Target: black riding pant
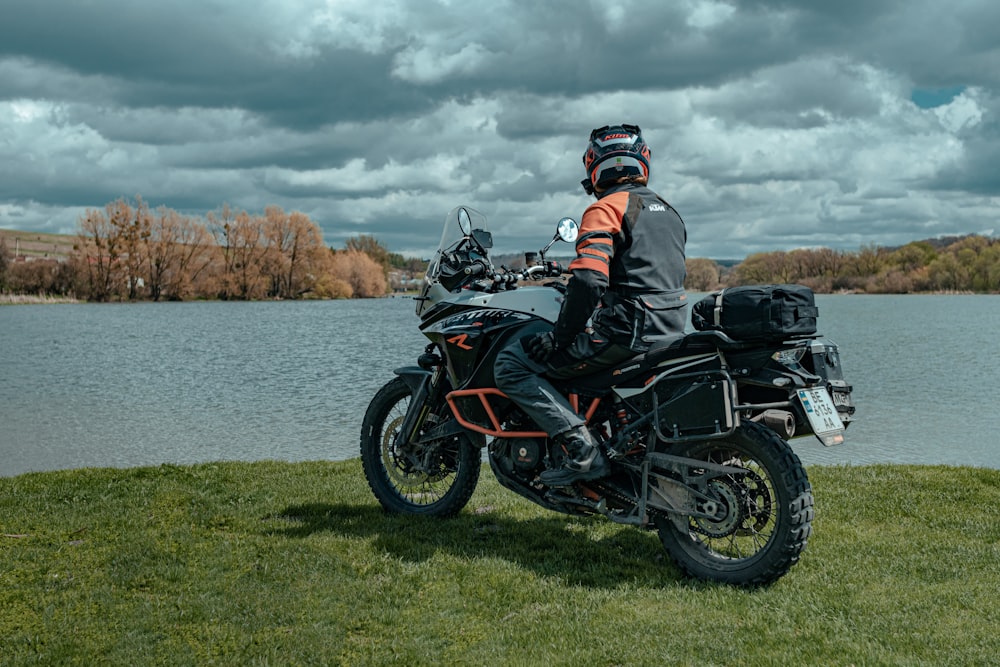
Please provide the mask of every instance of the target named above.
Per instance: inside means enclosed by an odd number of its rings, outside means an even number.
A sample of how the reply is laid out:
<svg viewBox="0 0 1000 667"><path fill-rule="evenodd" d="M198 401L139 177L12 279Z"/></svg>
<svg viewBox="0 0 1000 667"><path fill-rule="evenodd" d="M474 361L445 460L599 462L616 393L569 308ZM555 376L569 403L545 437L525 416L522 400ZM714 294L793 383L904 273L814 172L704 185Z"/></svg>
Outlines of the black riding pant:
<svg viewBox="0 0 1000 667"><path fill-rule="evenodd" d="M544 365L532 360L524 349L524 344L531 336L514 340L498 354L494 367L494 374L497 388L501 390L544 430L552 437L570 430L585 423L584 418L574 410L566 397L556 390L548 378L563 379L587 375L615 365L638 354L629 348L606 340L593 333L581 332L569 347L557 350Z"/></svg>

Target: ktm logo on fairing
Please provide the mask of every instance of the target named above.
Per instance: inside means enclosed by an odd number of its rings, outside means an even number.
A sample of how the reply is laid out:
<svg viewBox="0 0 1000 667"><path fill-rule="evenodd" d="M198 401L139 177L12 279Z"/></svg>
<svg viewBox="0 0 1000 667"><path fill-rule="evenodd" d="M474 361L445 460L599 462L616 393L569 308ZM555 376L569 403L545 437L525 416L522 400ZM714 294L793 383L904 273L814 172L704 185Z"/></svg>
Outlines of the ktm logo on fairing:
<svg viewBox="0 0 1000 667"><path fill-rule="evenodd" d="M461 349L466 350L470 350L474 348L472 346L467 344L468 334L463 333L450 338L446 339L447 342L452 344Z"/></svg>

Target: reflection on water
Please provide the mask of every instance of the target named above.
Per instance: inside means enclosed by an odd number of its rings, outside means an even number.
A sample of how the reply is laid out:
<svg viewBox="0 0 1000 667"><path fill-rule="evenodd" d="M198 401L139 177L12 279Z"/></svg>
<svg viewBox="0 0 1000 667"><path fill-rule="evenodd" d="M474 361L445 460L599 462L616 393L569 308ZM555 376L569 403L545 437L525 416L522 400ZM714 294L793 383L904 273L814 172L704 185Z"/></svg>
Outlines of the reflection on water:
<svg viewBox="0 0 1000 667"><path fill-rule="evenodd" d="M357 456L360 423L369 399L399 365L412 365L426 343L416 328L412 300L403 298L336 302L138 304L24 306L0 308L0 476L28 471L95 466L128 466L220 460L301 460L342 459ZM1000 296L818 296L821 331L839 344L847 379L854 385L858 416L843 446L827 449L811 438L794 440L796 450L807 464L890 462L940 463L998 467L1000 419L995 383L1000 367L994 333L1000 326Z"/></svg>

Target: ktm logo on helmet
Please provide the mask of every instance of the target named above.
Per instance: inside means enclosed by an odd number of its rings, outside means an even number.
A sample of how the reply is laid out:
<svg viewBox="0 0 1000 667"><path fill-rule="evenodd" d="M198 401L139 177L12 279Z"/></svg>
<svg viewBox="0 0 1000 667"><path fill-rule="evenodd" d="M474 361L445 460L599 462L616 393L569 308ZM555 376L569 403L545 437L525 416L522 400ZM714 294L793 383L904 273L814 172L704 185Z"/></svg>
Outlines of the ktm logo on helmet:
<svg viewBox="0 0 1000 667"><path fill-rule="evenodd" d="M613 139L630 139L632 135L621 133L616 134L610 134L604 137L601 141L607 141Z"/></svg>

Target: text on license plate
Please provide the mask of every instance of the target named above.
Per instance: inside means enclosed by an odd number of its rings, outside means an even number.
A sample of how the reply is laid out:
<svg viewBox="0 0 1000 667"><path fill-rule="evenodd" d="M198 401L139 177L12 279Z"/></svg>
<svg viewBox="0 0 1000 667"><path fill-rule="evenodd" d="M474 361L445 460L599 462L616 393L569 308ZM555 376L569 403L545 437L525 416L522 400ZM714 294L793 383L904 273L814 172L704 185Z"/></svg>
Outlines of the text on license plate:
<svg viewBox="0 0 1000 667"><path fill-rule="evenodd" d="M810 424L815 434L824 445L829 446L840 444L844 441L844 432L845 428L829 395L824 387L797 390L797 394Z"/></svg>

